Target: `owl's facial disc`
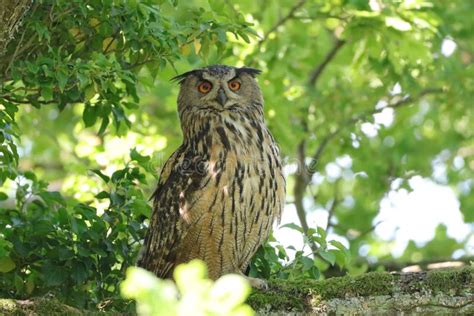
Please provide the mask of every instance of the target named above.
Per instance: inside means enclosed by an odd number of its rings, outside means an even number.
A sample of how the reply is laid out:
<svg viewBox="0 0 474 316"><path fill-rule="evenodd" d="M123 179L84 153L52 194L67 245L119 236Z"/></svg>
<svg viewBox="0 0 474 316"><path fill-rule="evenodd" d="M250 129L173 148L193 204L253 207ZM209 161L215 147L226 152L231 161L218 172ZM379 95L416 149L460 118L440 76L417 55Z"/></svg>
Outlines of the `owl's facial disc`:
<svg viewBox="0 0 474 316"><path fill-rule="evenodd" d="M203 100L208 102L215 103L219 110L225 109L227 104L235 100L237 96L236 94L237 90L232 91L229 87L229 82L233 81L236 75L234 70L230 68L230 71L222 74L218 76L205 72L202 75L202 79L211 83L212 83L212 90L208 94L203 96Z"/></svg>
<svg viewBox="0 0 474 316"><path fill-rule="evenodd" d="M191 118L195 115L225 115L228 111L232 112L241 111L255 112L259 116L263 105L263 99L258 85L254 79L260 72L259 70L246 67L237 68L223 65L215 65L193 70L172 78L180 83L180 93L178 99L178 109L183 120Z"/></svg>

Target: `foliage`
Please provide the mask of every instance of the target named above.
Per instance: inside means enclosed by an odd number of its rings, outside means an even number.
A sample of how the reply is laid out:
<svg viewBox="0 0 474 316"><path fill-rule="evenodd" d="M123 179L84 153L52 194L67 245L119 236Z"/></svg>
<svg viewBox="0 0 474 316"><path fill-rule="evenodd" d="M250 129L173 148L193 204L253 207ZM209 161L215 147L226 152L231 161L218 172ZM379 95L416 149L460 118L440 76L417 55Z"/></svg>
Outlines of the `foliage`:
<svg viewBox="0 0 474 316"><path fill-rule="evenodd" d="M209 46L216 45L219 53L227 40L221 35L229 32L248 38L248 25L241 15L217 19L216 13L196 7L179 6L173 1L163 2L159 7L151 1L130 2L98 1L37 1L32 7L20 38L10 44L0 64L1 82L0 95L4 112L0 118L0 127L2 131L2 175L0 183L4 182L6 178L15 179L16 174L9 165L19 162L15 146L12 142L12 136L20 136L12 128L16 126L14 116L21 104L30 104L37 108L52 104L62 110L69 104L84 103L82 118L86 127L92 126L100 120L99 135L105 133L109 123L113 122L117 130L130 128L131 122L125 114L125 110L138 107L137 82L137 73L145 64L150 75L154 78L166 65L174 62L189 43L194 43L198 55L209 51ZM169 13L174 13L175 18L168 18Z"/></svg>
<svg viewBox="0 0 474 316"><path fill-rule="evenodd" d="M34 2L0 60L0 296L24 298L51 292L72 305L103 308L131 308L117 305L119 283L126 269L135 261L150 211L148 199L155 186L157 173L170 153L180 144L181 136L176 110L177 86L168 80L180 72L212 63L254 66L264 71L259 79L265 99L265 117L281 148L287 172L288 205L285 214L298 213L300 223L285 226L282 231L301 234L302 246L284 246L274 239L260 248L250 267L250 275L293 280L323 278L334 266L356 274L366 271L369 263L393 259L393 242L382 240L374 232L382 202L395 192L411 190L410 182L416 175L450 188L459 200L464 222L473 224L474 132L474 81L473 3L469 1L374 0L224 1L205 0L83 1L43 0ZM410 242L399 260L416 261L452 256L455 251L469 253L468 238L455 241L441 225L427 245ZM327 222L314 222L315 214L325 214ZM455 45L449 53L441 49L450 43Z"/></svg>
<svg viewBox="0 0 474 316"><path fill-rule="evenodd" d="M311 228L305 233L301 227L293 223L289 223L279 227L292 229L302 234L304 241L303 248L298 250L292 245L285 247L279 243L271 236L266 244L259 248L250 266L249 276L267 279L274 278L285 279L292 281L299 281L307 279L320 279L320 270L325 270L329 265L333 266L336 265L340 268L346 267L350 261L350 253L342 243L336 240L328 240L327 232L321 227ZM294 257L291 260L287 252L289 250L295 251ZM311 251L304 251L309 248Z"/></svg>
<svg viewBox="0 0 474 316"><path fill-rule="evenodd" d="M84 203L68 201L57 192L46 191L46 183L37 180L33 173L25 173L26 181L17 188L17 208L3 211L0 217L0 226L2 233L3 253L0 263L0 271L4 273L0 281L0 296L5 297L15 297L24 298L52 292L69 304L80 306L103 303L108 299L118 294L118 285L122 280L125 269L134 264L138 249L138 245L144 236L143 218L149 215L150 209L143 194L138 188L138 184L144 184L144 175L139 168L136 161L131 161L125 168L115 171L110 178L99 171L95 171L109 187L109 192L103 191L96 195L96 198L107 201L108 205L105 209L97 209Z"/></svg>
<svg viewBox="0 0 474 316"><path fill-rule="evenodd" d="M227 274L214 282L208 279L205 263L199 260L194 260L186 264L179 265L174 272L174 277L176 284L169 280L160 280L151 273L141 268L132 267L127 270L127 277L121 285L121 290L123 297L137 301L137 314L142 315L240 315L253 315L252 309L244 303L251 290L250 286L244 278L238 275Z"/></svg>

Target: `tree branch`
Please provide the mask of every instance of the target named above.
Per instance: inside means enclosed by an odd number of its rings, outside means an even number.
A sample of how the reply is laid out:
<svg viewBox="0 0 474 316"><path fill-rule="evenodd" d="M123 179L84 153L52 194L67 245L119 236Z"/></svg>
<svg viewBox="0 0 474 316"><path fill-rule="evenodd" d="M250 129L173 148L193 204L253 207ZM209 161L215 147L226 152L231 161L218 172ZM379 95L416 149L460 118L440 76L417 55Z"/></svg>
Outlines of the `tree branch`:
<svg viewBox="0 0 474 316"><path fill-rule="evenodd" d="M298 218L305 234L307 234L309 227L306 217L306 213L303 202L305 192L311 180L311 177L314 172L311 168L306 168L305 157L306 159L305 140L302 140L298 146L298 159L300 166L298 173L296 176L294 190L295 205ZM337 52L346 42L338 39L334 46L324 59L310 74L308 82L310 86L314 86L316 82L329 63L335 56ZM318 248L315 242L311 241L310 246L314 256L320 257L317 252ZM294 14L295 9L290 11L288 18L279 21L285 21ZM304 4L304 0L297 4ZM277 22L275 29L279 26Z"/></svg>
<svg viewBox="0 0 474 316"><path fill-rule="evenodd" d="M295 201L294 202L296 209L298 218L305 234L306 234L309 228L306 217L306 212L303 203L304 195L309 184L310 184L312 175L316 172L315 168L308 168L305 163L306 155L306 144L304 140L297 146L297 152L298 160L300 164L298 172L295 178L295 183L293 192ZM328 144L341 132L346 128L369 116L380 112L387 108L393 108L395 109L407 105L429 94L441 93L444 90L437 88L429 88L422 91L414 97L412 96L407 96L390 104L383 108L375 109L358 114L341 123L339 128L324 137L312 157L312 161L318 162ZM327 228L336 226L330 224L329 221L332 217L338 202L336 197L329 211L328 224ZM316 257L318 248L318 247L314 243L309 245ZM366 234L375 229L375 225Z"/></svg>
<svg viewBox="0 0 474 316"><path fill-rule="evenodd" d="M337 206L338 206L341 201L339 198L339 185L340 179L338 179L334 184L334 198L328 211L328 220L327 218L326 232L329 228L333 227L333 224L331 222L331 221L333 217Z"/></svg>
<svg viewBox="0 0 474 316"><path fill-rule="evenodd" d="M286 23L289 19L293 18L296 11L302 7L305 4L306 0L301 0L295 4L290 10L288 14L278 20L270 29L270 30L265 33L262 39L258 42L257 47L260 48L264 41L265 42L268 38L269 34L270 34L275 31L279 27Z"/></svg>
<svg viewBox="0 0 474 316"><path fill-rule="evenodd" d="M410 314L417 313L430 315L447 314L451 315L458 314L474 314L473 296L471 292L474 272L474 267L464 267L459 269L455 268L411 273L397 273L379 272L367 273L357 276L347 276L316 281L312 280L296 281L290 283L286 280L274 280L269 283L269 289L264 291L254 291L247 301L258 313L269 314L353 315L373 315Z"/></svg>
<svg viewBox="0 0 474 316"><path fill-rule="evenodd" d="M325 57L324 59L310 74L308 82L308 85L313 86L314 86L322 73L329 63L336 55L339 50L343 47L346 42L346 41L339 39L337 39L333 47L332 48Z"/></svg>
<svg viewBox="0 0 474 316"><path fill-rule="evenodd" d="M305 209L303 204L303 200L307 185L309 180L306 179L305 158L305 142L304 140L298 145L298 149L297 156L298 154L299 167L296 176L294 190L295 205L297 213L298 218L305 234L306 234L309 228L306 218L306 214ZM317 248L314 248L313 251L316 251Z"/></svg>
<svg viewBox="0 0 474 316"><path fill-rule="evenodd" d="M425 96L431 94L435 94L443 92L443 90L438 88L427 88L414 97L412 96L407 96L398 101L397 101L382 108L366 111L356 115L341 123L339 127L335 130L324 137L312 157L313 161L319 161L320 158L329 142L335 138L338 134L348 127L352 126L356 123L369 116L382 112L386 108L391 108L396 109L403 106L407 105L415 101L420 99Z"/></svg>
<svg viewBox="0 0 474 316"><path fill-rule="evenodd" d="M30 100L32 99L26 100L22 100L16 99L6 95L0 95L0 99L2 99L2 98L10 102L20 104L30 104L34 103ZM50 104L59 102L57 100L43 101L37 100L38 104ZM38 97L41 95L33 95L33 97Z"/></svg>

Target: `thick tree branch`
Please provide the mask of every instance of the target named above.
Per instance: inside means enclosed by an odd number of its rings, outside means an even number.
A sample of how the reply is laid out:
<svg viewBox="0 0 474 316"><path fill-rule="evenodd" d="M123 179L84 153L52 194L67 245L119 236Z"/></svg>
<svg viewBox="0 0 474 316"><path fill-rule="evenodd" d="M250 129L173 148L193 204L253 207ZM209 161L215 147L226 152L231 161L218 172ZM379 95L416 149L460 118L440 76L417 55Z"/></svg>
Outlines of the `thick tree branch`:
<svg viewBox="0 0 474 316"><path fill-rule="evenodd" d="M248 301L255 310L264 314L289 314L358 315L373 315L410 314L414 312L427 315L450 314L472 314L474 310L474 296L472 292L472 283L474 279L474 270L471 266L458 269L444 269L426 272L406 273L371 272L354 277L348 276L327 279L319 281L307 280L303 282L282 280L270 281L268 291L254 291Z"/></svg>
<svg viewBox="0 0 474 316"><path fill-rule="evenodd" d="M440 269L455 268L460 268L468 266L474 261L474 256L468 256L466 257L462 257L454 260L450 257L440 258L429 258L416 262L401 260L400 259L394 260L383 260L375 262L371 262L367 261L367 258L358 257L351 260L351 265L356 266L360 266L367 265L367 272L378 271L382 270L391 272L395 271L402 272L409 272L428 271ZM322 274L327 278L343 276L347 274L347 269L341 269L336 266L331 266Z"/></svg>

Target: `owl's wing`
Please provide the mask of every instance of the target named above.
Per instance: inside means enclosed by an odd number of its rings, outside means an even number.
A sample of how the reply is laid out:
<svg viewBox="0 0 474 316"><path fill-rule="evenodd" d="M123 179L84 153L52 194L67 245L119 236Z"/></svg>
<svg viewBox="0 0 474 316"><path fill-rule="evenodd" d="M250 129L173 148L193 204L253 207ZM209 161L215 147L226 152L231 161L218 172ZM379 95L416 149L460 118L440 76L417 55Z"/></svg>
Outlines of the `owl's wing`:
<svg viewBox="0 0 474 316"><path fill-rule="evenodd" d="M194 189L192 184L192 180L199 176L194 157L185 151L181 146L168 160L163 167L157 187L153 195L153 211L148 231L145 240L143 257L139 259L138 265L146 269L155 273L158 277L165 278L171 277L171 273L176 261L176 256L179 244L186 234L186 226L189 225L182 213L182 208L184 201L184 195L190 193L189 191Z"/></svg>

